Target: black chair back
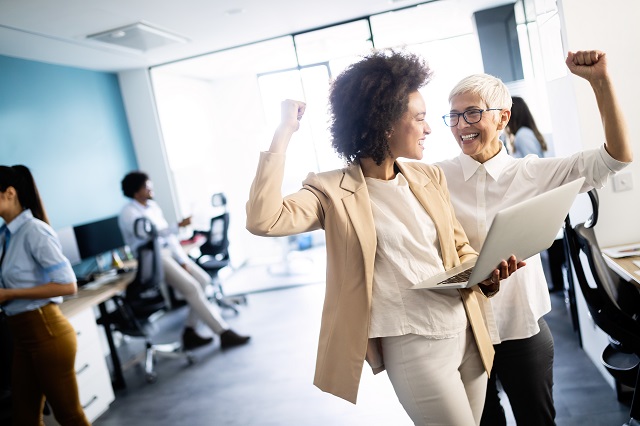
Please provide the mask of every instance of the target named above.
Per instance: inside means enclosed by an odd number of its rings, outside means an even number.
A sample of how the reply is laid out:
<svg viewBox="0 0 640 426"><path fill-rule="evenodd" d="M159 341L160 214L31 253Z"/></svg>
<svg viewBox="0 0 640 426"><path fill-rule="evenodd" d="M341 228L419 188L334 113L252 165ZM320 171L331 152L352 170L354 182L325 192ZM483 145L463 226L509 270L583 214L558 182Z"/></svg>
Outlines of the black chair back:
<svg viewBox="0 0 640 426"><path fill-rule="evenodd" d="M602 362L607 371L616 379L616 389L619 401L623 397L619 383L634 388L630 411L630 420L627 424L639 425L640 413L640 324L637 320L640 313L640 295L633 285L622 280L608 268L600 250L593 228L597 222L598 200L597 193L593 190L589 193L594 215L584 223L572 227L569 218L566 219L565 240L572 265L579 285L594 323L608 335L610 343L603 351ZM591 273L595 287L590 286L586 273Z"/></svg>
<svg viewBox="0 0 640 426"><path fill-rule="evenodd" d="M640 324L636 319L640 310L640 293L630 284L624 281L608 268L600 250L593 228L597 222L598 200L597 193L593 190L589 192L594 214L584 223L572 227L568 216L566 220L565 235L574 272L590 313L595 324L629 351L640 354ZM589 285L588 274L592 276L595 287Z"/></svg>
<svg viewBox="0 0 640 426"><path fill-rule="evenodd" d="M124 297L117 296L112 299L117 307L114 311L107 313L105 319L101 322L107 327L112 327L125 335L141 337L145 339L144 365L146 382L152 383L156 381L157 374L154 370L155 357L161 355L173 358L184 357L191 365L195 360L189 351L184 351L182 343L178 341L170 343L156 344L152 343L152 335L155 328L154 320L155 314L165 310L169 307L165 300L162 290L162 284L164 280L164 274L162 265L161 248L157 231L154 225L146 218L138 218L134 224L134 232L137 237L147 241L137 249L137 260L138 264L136 276L127 289Z"/></svg>
<svg viewBox="0 0 640 426"><path fill-rule="evenodd" d="M135 316L139 318L145 318L161 309L165 308L165 301L162 291L161 286L164 281L164 272L162 266L161 253L161 249L156 228L149 219L143 217L137 219L134 224L134 233L138 238L149 239L146 243L140 246L137 251L137 260L138 264L136 276L133 282L127 287L126 296L126 301L133 311Z"/></svg>
<svg viewBox="0 0 640 426"><path fill-rule="evenodd" d="M227 261L228 264L229 256L228 248L229 246L228 234L229 222L229 212L225 212L212 218L210 224L210 229L207 234L207 241L199 248L202 255L210 256L217 261Z"/></svg>

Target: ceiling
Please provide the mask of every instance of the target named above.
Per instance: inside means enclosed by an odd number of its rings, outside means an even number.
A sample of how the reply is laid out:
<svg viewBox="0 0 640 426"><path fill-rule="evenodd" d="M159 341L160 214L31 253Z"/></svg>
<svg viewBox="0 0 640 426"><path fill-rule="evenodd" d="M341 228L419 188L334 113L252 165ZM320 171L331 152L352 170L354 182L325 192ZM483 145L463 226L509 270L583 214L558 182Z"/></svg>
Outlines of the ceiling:
<svg viewBox="0 0 640 426"><path fill-rule="evenodd" d="M0 55L94 70L111 71L150 67L275 37L304 31L365 16L423 3L425 0L302 0L179 0L0 0ZM187 40L143 51L134 50L87 39L87 35L95 34L136 23L142 22L182 37ZM511 2L503 0L434 0L446 4L452 15L470 16L473 11Z"/></svg>

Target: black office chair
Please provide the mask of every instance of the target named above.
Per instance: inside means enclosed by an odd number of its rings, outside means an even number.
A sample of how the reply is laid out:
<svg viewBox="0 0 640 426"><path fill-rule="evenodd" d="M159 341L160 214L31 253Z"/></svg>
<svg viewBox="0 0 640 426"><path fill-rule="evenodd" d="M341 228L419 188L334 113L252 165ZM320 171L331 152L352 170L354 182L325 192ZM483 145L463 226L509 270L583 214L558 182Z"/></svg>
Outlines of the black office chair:
<svg viewBox="0 0 640 426"><path fill-rule="evenodd" d="M226 196L222 193L217 193L212 196L212 205L215 207L224 207L224 212L212 218L210 222L210 229L206 232L201 232L201 234L206 236L206 241L199 249L200 255L195 258L195 262L206 271L211 277L214 288L213 298L220 307L232 310L236 313L239 313L237 305L248 303L245 295L236 296L225 296L220 278L217 273L223 268L229 266L230 262L228 247L229 247L228 233L229 223L229 214L226 208Z"/></svg>
<svg viewBox="0 0 640 426"><path fill-rule="evenodd" d="M157 375L154 369L154 361L156 356L161 356L173 358L185 358L190 365L196 360L189 351L183 351L181 341L162 344L153 344L151 338L152 320L168 308L161 288L164 278L157 232L153 224L146 218L140 218L135 221L134 232L138 238L149 238L148 242L137 249L137 270L135 280L128 286L124 297L118 296L113 299L116 305L116 310L109 314L109 321L114 329L125 335L145 338L145 377L148 383L156 382Z"/></svg>
<svg viewBox="0 0 640 426"><path fill-rule="evenodd" d="M594 214L585 222L572 227L568 216L565 221L565 239L572 266L589 311L594 323L609 335L610 344L603 351L602 360L603 364L616 380L617 399L622 399L621 384L635 389L633 393L630 411L630 421L624 425L640 425L640 295L634 286L623 280L608 268L602 256L593 228L597 224L598 212L598 195L594 189L589 194ZM587 273L592 274L594 287L588 282Z"/></svg>

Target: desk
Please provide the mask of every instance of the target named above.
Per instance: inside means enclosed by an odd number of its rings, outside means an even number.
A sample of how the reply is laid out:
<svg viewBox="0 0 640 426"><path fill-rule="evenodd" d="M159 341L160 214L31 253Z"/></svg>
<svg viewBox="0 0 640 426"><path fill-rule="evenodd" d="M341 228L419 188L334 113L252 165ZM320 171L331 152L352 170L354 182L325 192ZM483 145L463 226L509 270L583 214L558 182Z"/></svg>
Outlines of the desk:
<svg viewBox="0 0 640 426"><path fill-rule="evenodd" d="M63 314L68 318L70 318L85 310L92 308L97 305L100 311L107 340L109 347L113 368L113 385L114 389L121 389L126 387L121 364L113 338L108 318L105 302L117 294L123 292L126 288L135 278L135 272L128 272L118 276L114 281L108 282L97 288L93 289L80 288L75 296L65 300L60 306Z"/></svg>
<svg viewBox="0 0 640 426"><path fill-rule="evenodd" d="M200 234L196 234L192 239L180 241L181 246L187 255L196 249L200 248L207 240L205 236Z"/></svg>
<svg viewBox="0 0 640 426"><path fill-rule="evenodd" d="M640 267L633 263L633 261L640 261L640 256L636 256L619 258L613 258L603 253L603 257L609 267L620 276L627 281L632 283L638 287L640 287L640 276L634 272L640 270Z"/></svg>

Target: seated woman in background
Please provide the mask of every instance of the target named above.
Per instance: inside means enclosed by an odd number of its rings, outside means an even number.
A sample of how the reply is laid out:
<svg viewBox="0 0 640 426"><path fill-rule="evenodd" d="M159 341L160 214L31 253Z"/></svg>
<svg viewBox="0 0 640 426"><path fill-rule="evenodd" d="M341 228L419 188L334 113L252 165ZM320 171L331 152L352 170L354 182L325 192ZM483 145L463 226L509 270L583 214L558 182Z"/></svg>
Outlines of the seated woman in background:
<svg viewBox="0 0 640 426"><path fill-rule="evenodd" d="M75 330L59 309L58 304L62 302L62 296L74 294L77 290L76 279L70 263L62 254L60 242L50 226L36 186L29 169L24 166L0 166L0 215L5 223L0 229L0 303L13 337L12 386L12 420L14 425L41 425L45 396L51 406L57 421L62 425L89 425L80 402L74 367L77 345Z"/></svg>
<svg viewBox="0 0 640 426"><path fill-rule="evenodd" d="M534 154L541 158L545 156L544 153L548 150L546 142L539 130L527 104L521 97L513 96L512 98L511 117L505 129L508 137L508 141L507 145L510 155L516 158L522 158L529 154Z"/></svg>

